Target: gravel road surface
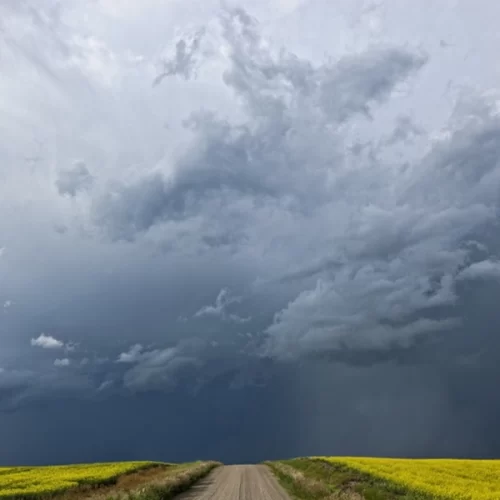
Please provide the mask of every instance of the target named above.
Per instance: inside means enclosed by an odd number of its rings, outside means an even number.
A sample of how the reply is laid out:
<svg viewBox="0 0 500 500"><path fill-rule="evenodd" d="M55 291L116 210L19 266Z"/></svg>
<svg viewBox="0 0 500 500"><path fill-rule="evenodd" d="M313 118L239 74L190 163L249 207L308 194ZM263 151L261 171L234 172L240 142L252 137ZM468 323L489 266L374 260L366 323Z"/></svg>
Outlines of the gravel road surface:
<svg viewBox="0 0 500 500"><path fill-rule="evenodd" d="M176 498L186 500L291 500L265 465L233 465L231 466L222 466L217 468L213 471L204 479L200 481L187 492Z"/></svg>

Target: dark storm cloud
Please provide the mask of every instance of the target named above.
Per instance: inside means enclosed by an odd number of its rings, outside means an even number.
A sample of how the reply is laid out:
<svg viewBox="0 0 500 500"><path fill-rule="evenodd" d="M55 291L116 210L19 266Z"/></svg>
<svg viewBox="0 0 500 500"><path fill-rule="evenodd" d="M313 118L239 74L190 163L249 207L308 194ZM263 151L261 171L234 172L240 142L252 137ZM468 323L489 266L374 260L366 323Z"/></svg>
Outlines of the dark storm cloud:
<svg viewBox="0 0 500 500"><path fill-rule="evenodd" d="M329 193L324 190L326 162L335 160L338 152L327 145L328 137L319 129L331 121L341 122L358 113L369 114L370 106L387 98L395 85L425 64L425 57L400 49L383 49L341 59L337 64L315 68L308 62L283 51L275 58L270 51L263 48L256 22L240 9L228 10L222 20L222 39L230 52L231 65L224 75L224 81L247 103L249 114L247 122L241 126L234 126L211 113L194 113L186 123L197 135L198 149L189 153L170 180L159 174L149 175L129 185L118 184L95 202L93 213L96 223L104 228L113 239L133 239L137 233L146 231L156 224L170 220L185 220L200 215L209 219L213 210L217 211L216 217L227 229L227 235L238 233L233 224L256 224L248 213L235 220L221 218L246 199L252 204L266 205L288 197L296 201L298 209L308 209L311 205L325 200ZM300 171L300 164L312 153L317 172ZM315 118L314 129L305 131L303 121ZM306 105L319 114L315 117L307 115ZM312 148L317 145L324 150L324 157Z"/></svg>
<svg viewBox="0 0 500 500"><path fill-rule="evenodd" d="M27 370L5 369L0 375L0 406L3 411L15 411L25 407L29 407L41 402L51 401L66 397L79 397L85 399L92 398L94 389L92 382L86 373L80 373L71 367L68 358L56 358L53 363L51 369L39 370Z"/></svg>
<svg viewBox="0 0 500 500"><path fill-rule="evenodd" d="M133 391L150 391L156 389L167 389L178 384L181 379L187 375L192 374L193 370L200 367L200 350L204 343L195 341L187 343L180 343L176 346L162 349L142 350L142 346L134 345L129 352L120 354L117 362L133 364L133 366L125 372L123 379L124 387Z"/></svg>
<svg viewBox="0 0 500 500"><path fill-rule="evenodd" d="M183 387L161 395L143 392L125 396L113 393L101 398L97 404L91 404L79 398L60 398L49 404L28 407L22 412L0 414L0 436L4 445L0 451L0 462L12 464L70 463L94 461L98 456L104 460L141 459L184 461L195 459L218 459L227 462L254 462L264 455L270 458L293 454L293 427L269 416L289 408L286 396L287 372L283 370L275 374L276 382L267 388L253 386L228 392L227 388L234 376L230 373L221 373L201 392L195 396ZM30 442L29 450L21 442ZM268 414L260 410L267 407ZM39 429L43 422L43 432ZM295 419L291 414L290 422Z"/></svg>
<svg viewBox="0 0 500 500"><path fill-rule="evenodd" d="M493 85L478 75L479 89L437 102L448 82L452 50L435 52L436 39L408 45L407 27L395 13L384 41L372 36L384 22L379 11L343 5L358 21L359 34L352 37L337 16L326 16L332 4L315 1L316 17L300 16L301 23L319 23L308 43L300 34L298 50L280 48L272 33L295 44L293 24L260 24L244 8L200 5L199 20L179 34L183 14L153 0L122 3L119 10L106 0L91 4L44 2L37 4L10 2L2 6L3 76L0 90L8 97L0 115L2 197L0 270L2 283L0 327L0 441L0 460L6 463L146 458L252 460L310 453L495 455L500 447L495 426L500 410L491 398L498 375L497 305L500 247L497 232L500 148L500 125L495 94L480 91ZM36 165L18 162L38 154ZM12 443L12 435L26 436L25 442ZM415 41L428 29L414 28ZM333 57L319 56L330 46ZM172 38L167 51L156 51Z"/></svg>
<svg viewBox="0 0 500 500"><path fill-rule="evenodd" d="M341 144L344 138L340 129L324 130L331 123L339 125L358 114L369 116L373 105L387 99L395 86L423 66L427 57L401 48L370 49L356 56L345 56L335 63L316 66L285 51L275 54L263 42L256 22L243 9L228 9L221 19L221 40L227 47L230 65L224 73L224 81L244 102L248 116L245 124L235 126L211 113L194 113L188 122L195 135L196 146L181 159L179 168L167 178L163 173L147 174L128 184L116 180L93 195L91 220L114 240L131 240L169 221L179 228L174 235L198 232L194 238L204 242L215 241L213 232L206 234L206 227L213 224L219 242L234 241L237 254L257 240L267 242L271 233L262 222L270 213L278 220L305 213L303 223L326 224L333 209L335 221L341 224L332 253L321 256L323 263L339 262L325 275L328 265L296 272L293 279L322 274L313 288L305 288L275 319L267 329L269 355L286 357L339 346L388 349L395 343L409 347L416 337L433 331L455 328L460 317L409 317L433 308L455 303L454 278L459 266L464 264L467 253L460 245L471 229L488 220L492 207L469 200L469 206L433 207L425 207L411 194L423 192L430 197L434 191L414 188L431 178L426 175L407 189L406 206L401 203L405 187L388 198L387 186L375 178L393 180L385 165L378 159L372 174L349 172ZM79 189L89 189L93 178L83 163L60 173L57 185L60 192L74 196ZM463 127L453 132L449 141L434 148L422 162L427 171L439 169L441 163L454 163L455 134L464 134ZM466 151L460 139L460 157L475 154L476 139L483 148L489 132L476 132ZM392 137L405 138L412 130L407 120L400 120ZM177 56L179 69L187 61L179 50L186 44L177 42ZM202 32L195 36L190 54L198 52ZM446 191L447 196L461 195L461 185ZM366 191L369 205L355 195ZM483 122L491 115L483 105ZM304 229L296 223L290 227L295 231ZM495 150L484 159L495 158ZM301 170L303 162L312 166ZM314 126L303 127L309 120ZM176 70L165 76L176 76Z"/></svg>
<svg viewBox="0 0 500 500"><path fill-rule="evenodd" d="M450 133L450 137L432 150L419 166L420 174L408 190L401 191L391 212L378 209L366 211L365 223L370 223L362 233L362 240L353 239L347 242L351 247L344 266L332 277L328 276L318 280L315 288L302 293L277 316L269 329L271 349L286 355L335 347L358 347L364 344L371 349L376 346L411 345L414 337L430 332L456 328L460 320L460 310L454 310L451 316L431 319L424 316L437 307L456 305L457 299L456 280L488 275L494 278L498 275L496 263L489 260L473 263L466 243L473 238L481 245L483 239L494 226L499 204L493 186L498 186L498 168L500 156L495 138L500 130L498 118L492 105L487 111L481 102L472 118ZM427 211L433 205L433 214ZM413 317L418 312L422 317ZM406 211L413 205L411 212Z"/></svg>

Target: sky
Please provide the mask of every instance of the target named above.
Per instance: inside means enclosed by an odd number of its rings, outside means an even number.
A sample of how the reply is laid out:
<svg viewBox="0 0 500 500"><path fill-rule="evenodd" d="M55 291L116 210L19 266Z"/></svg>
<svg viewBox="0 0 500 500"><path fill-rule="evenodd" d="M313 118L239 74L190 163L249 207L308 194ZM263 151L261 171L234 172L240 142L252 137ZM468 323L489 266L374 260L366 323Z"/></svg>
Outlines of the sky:
<svg viewBox="0 0 500 500"><path fill-rule="evenodd" d="M355 455L499 458L500 297L500 65L498 58L500 4L486 0L413 1L409 0L141 0L0 0L0 452L0 464L42 464L135 459L177 461L207 458L237 463L304 455Z"/></svg>

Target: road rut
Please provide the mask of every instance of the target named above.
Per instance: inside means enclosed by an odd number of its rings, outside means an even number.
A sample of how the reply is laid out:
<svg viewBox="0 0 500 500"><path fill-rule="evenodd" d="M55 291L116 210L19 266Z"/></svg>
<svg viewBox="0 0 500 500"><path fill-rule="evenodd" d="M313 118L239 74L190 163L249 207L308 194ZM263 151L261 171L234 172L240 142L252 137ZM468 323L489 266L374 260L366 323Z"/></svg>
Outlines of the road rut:
<svg viewBox="0 0 500 500"><path fill-rule="evenodd" d="M233 465L231 466L222 466L217 468L213 471L204 479L195 484L189 491L175 498L179 500L291 500L265 465Z"/></svg>

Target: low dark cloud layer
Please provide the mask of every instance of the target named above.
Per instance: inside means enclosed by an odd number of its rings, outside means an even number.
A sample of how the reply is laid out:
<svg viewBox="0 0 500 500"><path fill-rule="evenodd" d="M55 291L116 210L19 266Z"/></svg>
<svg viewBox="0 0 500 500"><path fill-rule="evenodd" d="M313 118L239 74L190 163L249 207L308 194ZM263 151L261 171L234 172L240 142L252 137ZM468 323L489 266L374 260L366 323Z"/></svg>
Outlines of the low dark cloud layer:
<svg viewBox="0 0 500 500"><path fill-rule="evenodd" d="M0 200L0 442L0 462L7 464L127 459L189 460L209 457L234 462L303 454L358 454L424 456L499 456L500 435L496 429L500 408L494 399L500 353L496 299L500 290L500 241L497 236L500 180L500 124L495 56L485 23L496 18L493 4L470 12L464 3L452 9L437 7L406 21L410 2L380 4L376 9L348 2L230 2L223 7L210 0L195 12L184 2L124 2L119 11L109 0L87 3L42 1L1 4L1 83ZM429 30L426 16L442 20L450 33ZM463 41L463 25L456 19L468 19L471 41Z"/></svg>

